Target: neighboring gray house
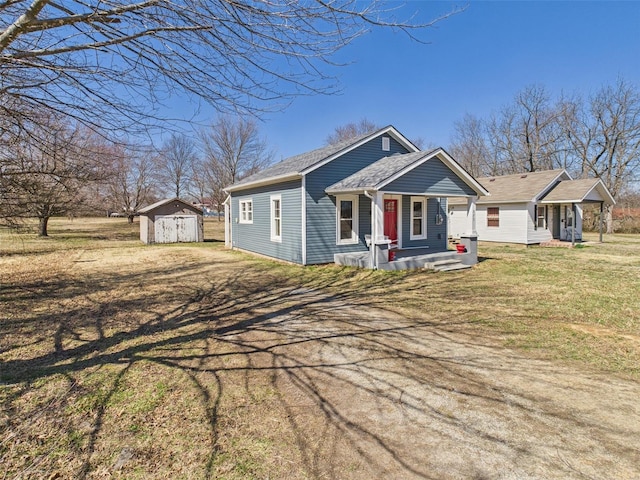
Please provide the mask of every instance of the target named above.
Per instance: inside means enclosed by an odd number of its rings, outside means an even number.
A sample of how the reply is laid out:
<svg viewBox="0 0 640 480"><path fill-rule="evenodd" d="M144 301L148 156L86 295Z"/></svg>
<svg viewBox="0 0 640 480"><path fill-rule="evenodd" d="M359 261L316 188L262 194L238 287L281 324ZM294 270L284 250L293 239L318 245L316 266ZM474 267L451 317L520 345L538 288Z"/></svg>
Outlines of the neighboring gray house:
<svg viewBox="0 0 640 480"><path fill-rule="evenodd" d="M172 198L159 201L140 210L140 240L146 244L157 243L200 242L204 241L203 226L203 213L201 209L178 198Z"/></svg>
<svg viewBox="0 0 640 480"><path fill-rule="evenodd" d="M303 265L335 262L372 268L403 268L421 266L415 263L394 263L393 259L427 253L447 252L446 197L466 197L472 213L475 197L485 195L487 191L442 149L423 153L393 127L389 126L372 133L286 159L227 188L225 241L227 246ZM474 214L468 216L468 233L472 236Z"/></svg>
<svg viewBox="0 0 640 480"><path fill-rule="evenodd" d="M602 212L605 204L614 205L615 201L602 181L596 178L572 180L569 174L563 169L481 178L477 180L490 192L490 196L477 200L477 230L479 240L510 243L537 244L549 241L553 239L574 242L582 239L582 205L586 203L598 203ZM466 205L453 198L448 209L451 237L456 238L466 231Z"/></svg>

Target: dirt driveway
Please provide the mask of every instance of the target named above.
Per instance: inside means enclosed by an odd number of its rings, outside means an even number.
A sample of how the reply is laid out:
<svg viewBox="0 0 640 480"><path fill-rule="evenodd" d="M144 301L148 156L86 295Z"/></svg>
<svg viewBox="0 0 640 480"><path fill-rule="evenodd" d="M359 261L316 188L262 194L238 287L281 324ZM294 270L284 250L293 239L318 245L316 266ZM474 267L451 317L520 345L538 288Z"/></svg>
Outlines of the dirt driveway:
<svg viewBox="0 0 640 480"><path fill-rule="evenodd" d="M254 350L260 364L274 368L278 373L274 381L280 390L292 431L296 431L305 464L314 478L445 478L502 479L547 478L613 479L640 478L640 386L634 382L576 370L536 360L492 344L491 340L465 335L453 319L447 324L404 318L392 313L333 298L318 291L301 289L289 292L288 307L276 312L267 308L249 320L218 332L226 340Z"/></svg>
<svg viewBox="0 0 640 480"><path fill-rule="evenodd" d="M214 249L133 247L52 254L39 263L12 257L4 262L11 273L0 352L0 372L4 377L0 431L0 464L9 472L2 478L128 478L423 479L640 479L640 385L635 381L593 372L565 363L537 360L505 347L496 338L483 336L463 314L450 319L434 298L432 310L403 315L386 309L368 293L374 282L385 290L394 276L357 273L358 282L370 282L359 292L338 288L333 280L350 274L323 277L312 269L279 271L275 267ZM432 275L414 291L424 296L434 289Z"/></svg>

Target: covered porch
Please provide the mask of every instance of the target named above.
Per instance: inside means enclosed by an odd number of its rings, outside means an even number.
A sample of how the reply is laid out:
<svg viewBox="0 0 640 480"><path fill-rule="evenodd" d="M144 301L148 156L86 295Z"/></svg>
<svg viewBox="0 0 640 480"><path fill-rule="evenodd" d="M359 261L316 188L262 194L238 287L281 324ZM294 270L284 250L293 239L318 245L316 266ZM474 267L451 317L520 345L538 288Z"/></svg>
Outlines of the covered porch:
<svg viewBox="0 0 640 480"><path fill-rule="evenodd" d="M475 223L476 200L478 196L487 194L486 190L464 171L442 149L430 153L420 152L403 155L386 157L355 174L327 188L325 192L336 198L336 209L338 217L339 238L349 239L353 215L349 216L351 197L358 196L367 198L370 206L368 228L369 233L364 236L368 251L341 252L334 255L334 261L341 265L386 270L398 270L441 267L451 269L467 268L477 262L477 238ZM467 199L468 234L463 236L464 253L448 250L448 230L446 210L447 198L460 197Z"/></svg>
<svg viewBox="0 0 640 480"><path fill-rule="evenodd" d="M438 271L447 271L471 268L477 261L477 257L472 259L472 254L468 252L460 253L452 250L448 250L437 252L432 252L426 249L415 249L407 250L397 249L392 261L383 261L378 264L378 269L390 271L420 269L428 269ZM353 253L344 253L335 255L335 264L360 268L371 268L371 256L370 252L355 252Z"/></svg>
<svg viewBox="0 0 640 480"><path fill-rule="evenodd" d="M536 221L538 225L542 222L545 227L550 230L553 241L558 242L566 242L572 245L582 240L583 215L582 208L584 204L598 204L600 212L599 219L599 241L603 242L604 217L605 205L615 205L615 200L600 179L578 179L580 180L562 181L545 196L541 200L536 208ZM539 211L542 206L543 212Z"/></svg>

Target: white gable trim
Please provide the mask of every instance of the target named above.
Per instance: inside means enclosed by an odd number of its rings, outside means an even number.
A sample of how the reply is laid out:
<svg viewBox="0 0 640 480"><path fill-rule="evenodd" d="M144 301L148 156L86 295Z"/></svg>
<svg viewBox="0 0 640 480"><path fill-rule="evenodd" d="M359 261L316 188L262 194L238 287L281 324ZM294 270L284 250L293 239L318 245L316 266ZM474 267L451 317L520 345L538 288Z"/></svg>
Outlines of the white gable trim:
<svg viewBox="0 0 640 480"><path fill-rule="evenodd" d="M567 171L563 169L555 178L531 200L533 202L538 202L540 198L548 193L560 180L565 180L563 179L559 178L564 175L569 178L565 179L568 180L573 180Z"/></svg>
<svg viewBox="0 0 640 480"><path fill-rule="evenodd" d="M439 148L431 152L425 153L425 156L378 184L374 189L379 190L383 188L387 185L400 178L419 166L433 158L438 158L460 178L465 184L471 188L480 196L490 196L489 192L451 157L441 148Z"/></svg>
<svg viewBox="0 0 640 480"><path fill-rule="evenodd" d="M318 163L300 172L301 175L306 175L323 166L341 156L361 146L375 138L379 137L386 134L392 137L411 152L409 153L420 151L417 147L392 126L388 126L375 132L361 140L330 156Z"/></svg>
<svg viewBox="0 0 640 480"><path fill-rule="evenodd" d="M595 190L597 190L603 202L611 205L615 205L616 203L609 191L604 184L600 178L581 198L572 199L550 200L542 200L537 203L544 204L553 204L576 203L583 203L588 196ZM588 200L591 202L598 202L593 200Z"/></svg>

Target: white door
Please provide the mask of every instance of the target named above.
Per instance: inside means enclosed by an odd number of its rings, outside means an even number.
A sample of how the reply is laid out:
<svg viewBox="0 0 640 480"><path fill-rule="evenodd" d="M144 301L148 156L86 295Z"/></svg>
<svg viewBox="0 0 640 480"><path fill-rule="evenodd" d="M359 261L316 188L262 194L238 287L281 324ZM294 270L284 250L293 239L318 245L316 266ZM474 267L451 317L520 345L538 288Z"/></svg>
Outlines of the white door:
<svg viewBox="0 0 640 480"><path fill-rule="evenodd" d="M197 242L198 238L197 233L197 216L185 215L169 215L165 216L156 216L155 223L155 242L158 243Z"/></svg>

